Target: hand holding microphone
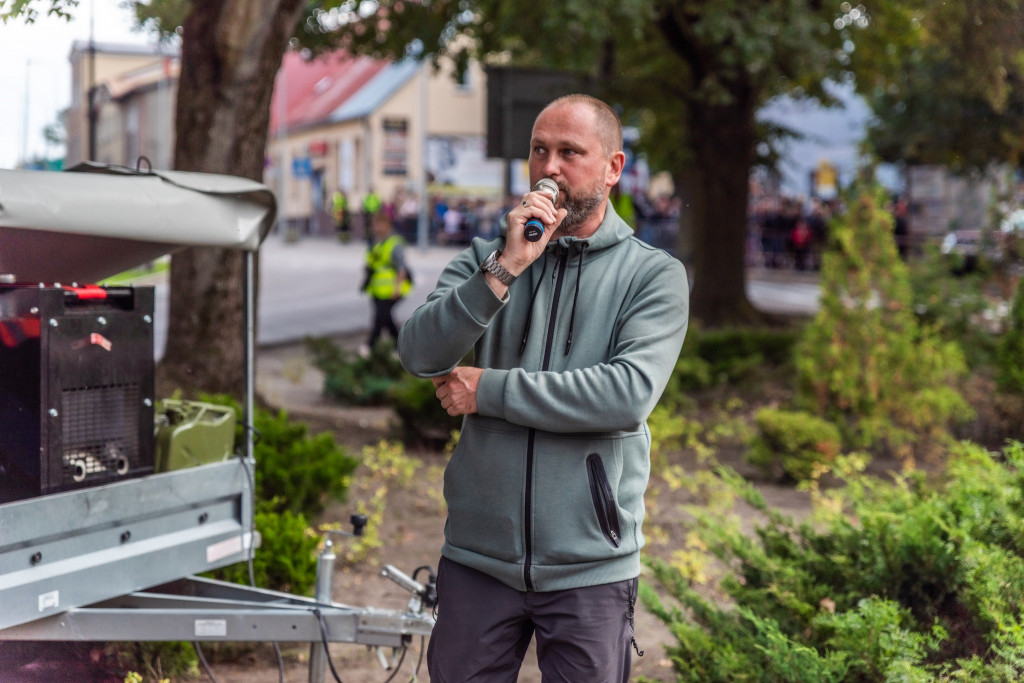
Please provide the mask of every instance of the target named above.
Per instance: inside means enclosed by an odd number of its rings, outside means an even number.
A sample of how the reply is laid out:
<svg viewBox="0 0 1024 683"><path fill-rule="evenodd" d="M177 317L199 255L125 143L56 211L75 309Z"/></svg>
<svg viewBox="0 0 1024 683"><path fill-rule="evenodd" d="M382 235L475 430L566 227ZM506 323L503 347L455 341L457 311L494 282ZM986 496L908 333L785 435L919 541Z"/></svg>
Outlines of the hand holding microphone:
<svg viewBox="0 0 1024 683"><path fill-rule="evenodd" d="M532 191L547 194L550 198L553 204L557 203L559 192L558 186L554 181L549 178L542 178L533 186ZM526 223L524 227L524 235L526 239L531 242L535 242L539 241L545 230L545 226L538 218L531 218Z"/></svg>

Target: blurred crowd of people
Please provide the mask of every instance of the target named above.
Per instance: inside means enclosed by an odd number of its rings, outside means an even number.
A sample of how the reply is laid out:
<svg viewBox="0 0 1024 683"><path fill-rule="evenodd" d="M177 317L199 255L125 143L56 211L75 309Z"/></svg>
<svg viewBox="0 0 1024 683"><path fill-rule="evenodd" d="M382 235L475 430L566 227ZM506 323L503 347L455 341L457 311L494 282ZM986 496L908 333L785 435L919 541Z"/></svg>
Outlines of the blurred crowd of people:
<svg viewBox="0 0 1024 683"><path fill-rule="evenodd" d="M827 224L835 209L834 203L815 198L809 201L796 197L763 195L751 198L750 209L748 213L748 237L747 260L748 266L774 269L819 270L821 262L821 254L826 243Z"/></svg>
<svg viewBox="0 0 1024 683"><path fill-rule="evenodd" d="M431 196L427 213L428 243L435 245L466 245L475 237L491 238L498 234L501 219L521 198L509 195L502 202L492 198L456 196L437 194ZM418 241L420 205L418 196L402 190L389 199L382 199L371 189L357 206L341 191L336 191L329 202L334 230L342 241L368 239L367 228L378 214L389 218L396 234L413 244ZM661 195L653 198L642 195L635 196L625 193L615 193L612 198L616 210L636 231L639 239L673 252L681 202L677 197Z"/></svg>
<svg viewBox="0 0 1024 683"><path fill-rule="evenodd" d="M828 223L838 208L838 201L756 192L751 193L748 213L747 266L760 268L817 271L821 265L821 256L826 244ZM466 245L475 237L492 238L499 233L501 219L521 198L510 195L501 201L491 198L436 194L431 196L427 214L428 241L429 245L454 246ZM372 189L356 205L340 192L335 192L329 204L334 231L342 241L367 241L370 237L369 227L377 216L387 217L395 233L411 245L419 242L420 203L416 194L401 190L389 199L382 199ZM610 199L619 215L633 227L640 240L675 254L682 201L677 195L660 194L654 197L613 191ZM906 257L908 246L906 199L894 196L890 209L894 218L894 231L901 257Z"/></svg>

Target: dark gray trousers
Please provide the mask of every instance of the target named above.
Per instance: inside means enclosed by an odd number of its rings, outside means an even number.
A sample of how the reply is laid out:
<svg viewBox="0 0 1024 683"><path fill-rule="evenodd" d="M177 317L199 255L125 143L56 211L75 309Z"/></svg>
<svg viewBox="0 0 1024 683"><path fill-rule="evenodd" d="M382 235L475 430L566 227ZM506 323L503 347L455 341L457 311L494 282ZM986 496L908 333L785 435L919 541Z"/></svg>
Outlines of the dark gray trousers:
<svg viewBox="0 0 1024 683"><path fill-rule="evenodd" d="M427 655L431 683L515 683L531 638L536 635L538 663L544 683L626 683L629 679L633 633L633 607L636 601L637 579L597 586L550 592L520 592L482 573L441 557L437 582L438 597L437 622L430 637Z"/></svg>

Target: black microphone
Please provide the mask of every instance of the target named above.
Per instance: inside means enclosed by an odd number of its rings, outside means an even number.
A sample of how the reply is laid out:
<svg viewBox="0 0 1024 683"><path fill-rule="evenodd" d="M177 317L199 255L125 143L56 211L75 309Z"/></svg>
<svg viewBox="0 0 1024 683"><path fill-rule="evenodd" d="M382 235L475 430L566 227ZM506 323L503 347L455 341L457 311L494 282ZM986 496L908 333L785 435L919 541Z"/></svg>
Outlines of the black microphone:
<svg viewBox="0 0 1024 683"><path fill-rule="evenodd" d="M559 189L556 183L549 178L541 178L534 186L532 191L546 193L551 199L552 203L556 203L559 195ZM531 218L526 223L524 229L524 236L528 241L535 242L539 240L543 234L545 229L544 224L536 218Z"/></svg>

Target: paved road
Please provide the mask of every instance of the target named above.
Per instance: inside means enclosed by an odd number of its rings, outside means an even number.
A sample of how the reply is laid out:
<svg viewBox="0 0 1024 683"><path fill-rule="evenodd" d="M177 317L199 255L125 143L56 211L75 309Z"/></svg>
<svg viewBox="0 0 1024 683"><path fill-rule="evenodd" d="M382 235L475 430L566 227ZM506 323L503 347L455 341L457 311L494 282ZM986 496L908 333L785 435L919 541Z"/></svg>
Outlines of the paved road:
<svg viewBox="0 0 1024 683"><path fill-rule="evenodd" d="M358 291L363 275L364 244L358 243L342 244L331 238L307 238L289 244L276 236L271 236L261 248L259 312L257 343L264 346L295 342L306 336L332 336L359 333L368 330L371 321L368 299ZM752 272L747 292L755 306L767 311L790 314L815 311L818 299L818 286L808 276L790 277L777 271L769 273ZM424 250L408 246L407 257L415 277L415 290L396 308L395 318L400 324L422 303L435 284L440 272L458 249L435 247ZM167 289L165 283L157 283L157 354L161 355L166 334Z"/></svg>

